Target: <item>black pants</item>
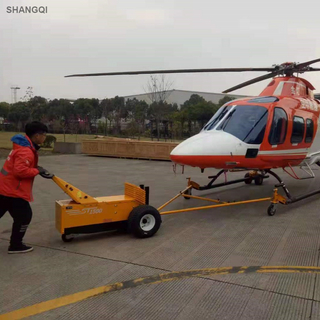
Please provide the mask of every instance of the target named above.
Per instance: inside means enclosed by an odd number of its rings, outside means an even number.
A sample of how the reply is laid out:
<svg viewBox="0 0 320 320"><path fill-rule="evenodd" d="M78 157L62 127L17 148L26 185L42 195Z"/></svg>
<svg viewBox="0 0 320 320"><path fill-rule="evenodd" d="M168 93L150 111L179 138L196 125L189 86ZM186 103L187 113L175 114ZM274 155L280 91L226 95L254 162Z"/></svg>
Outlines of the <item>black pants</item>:
<svg viewBox="0 0 320 320"><path fill-rule="evenodd" d="M14 221L12 228L12 231L10 243L11 246L19 246L22 242L22 240L31 221L32 217L32 210L28 201L18 198L7 197L0 194L0 218L8 211L12 217Z"/></svg>

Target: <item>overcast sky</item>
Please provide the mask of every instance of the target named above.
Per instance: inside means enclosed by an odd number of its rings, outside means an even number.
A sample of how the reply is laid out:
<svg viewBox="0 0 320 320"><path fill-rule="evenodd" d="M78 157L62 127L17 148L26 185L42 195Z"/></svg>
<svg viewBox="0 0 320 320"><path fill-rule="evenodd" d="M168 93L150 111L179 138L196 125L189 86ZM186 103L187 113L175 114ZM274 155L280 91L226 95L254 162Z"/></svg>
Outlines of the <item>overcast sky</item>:
<svg viewBox="0 0 320 320"><path fill-rule="evenodd" d="M149 78L147 75L135 76L64 78L67 74L84 73L160 69L240 67L266 67L288 61L302 62L320 57L320 0L307 0L300 2L281 0L258 1L250 0L216 1L192 0L73 0L0 0L0 101L11 102L11 85L21 86L17 96L22 98L28 86L32 86L34 94L50 99L57 98L101 98L143 93ZM190 90L208 92L220 92L243 81L264 74L248 72L235 74L193 74L167 75L168 80L173 81L173 89ZM7 14L7 6L47 6L48 14ZM234 93L248 95L258 95L269 82L265 81L236 91ZM320 72L303 74L316 88L316 92L320 92ZM320 68L320 63L313 66Z"/></svg>

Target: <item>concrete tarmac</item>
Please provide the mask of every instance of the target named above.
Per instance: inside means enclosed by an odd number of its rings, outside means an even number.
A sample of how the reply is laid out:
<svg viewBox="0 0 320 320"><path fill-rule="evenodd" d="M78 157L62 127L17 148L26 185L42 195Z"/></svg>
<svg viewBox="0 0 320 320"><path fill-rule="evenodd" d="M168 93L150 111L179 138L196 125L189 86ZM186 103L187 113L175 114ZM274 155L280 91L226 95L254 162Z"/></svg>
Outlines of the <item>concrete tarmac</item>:
<svg viewBox="0 0 320 320"><path fill-rule="evenodd" d="M250 204L164 216L160 230L153 238L139 239L122 232L112 232L77 236L71 243L63 243L55 226L55 200L69 198L52 181L37 177L34 186L33 219L25 238L25 242L34 246L34 252L21 255L7 255L7 249L11 230L12 220L8 212L0 221L0 315L25 308L45 301L119 282L172 272L208 268L247 266L319 266L320 230L319 195L288 206L279 205L274 217L267 216L268 202ZM320 301L319 276L314 273L275 273L269 274L253 273L210 274L198 277L180 278L167 282L149 283L103 294L34 315L30 319L240 319L320 319ZM183 176L178 170L174 175L171 162L120 159L72 155L40 157L40 165L94 197L123 194L125 182L150 186L150 204L157 208L186 187L186 178L190 176L193 180L202 184L208 182L207 176L215 174L217 170L207 170L202 175L199 169L186 167ZM271 177L261 186L240 184L194 194L228 201L270 197L276 181ZM320 175L314 179L297 181L278 170L292 194L297 195L320 188ZM204 205L201 200L179 198L167 208L175 209ZM229 174L229 180L242 177L243 173Z"/></svg>

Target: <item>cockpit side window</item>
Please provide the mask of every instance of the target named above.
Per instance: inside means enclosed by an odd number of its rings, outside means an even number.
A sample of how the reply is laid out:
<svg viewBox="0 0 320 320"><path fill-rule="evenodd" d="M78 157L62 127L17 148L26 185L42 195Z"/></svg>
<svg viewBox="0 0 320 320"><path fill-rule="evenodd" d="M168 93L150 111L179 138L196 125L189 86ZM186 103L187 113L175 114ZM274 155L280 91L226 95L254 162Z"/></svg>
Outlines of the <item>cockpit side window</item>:
<svg viewBox="0 0 320 320"><path fill-rule="evenodd" d="M305 142L308 143L312 142L313 138L314 130L314 125L312 119L307 119L306 122L306 135Z"/></svg>
<svg viewBox="0 0 320 320"><path fill-rule="evenodd" d="M293 121L293 125L291 139L291 143L299 143L303 141L304 133L305 129L305 125L304 120L302 117L294 116Z"/></svg>
<svg viewBox="0 0 320 320"><path fill-rule="evenodd" d="M272 145L278 145L284 143L286 137L287 127L288 118L286 112L281 108L278 107L274 108L274 113L273 120L269 135L269 143Z"/></svg>

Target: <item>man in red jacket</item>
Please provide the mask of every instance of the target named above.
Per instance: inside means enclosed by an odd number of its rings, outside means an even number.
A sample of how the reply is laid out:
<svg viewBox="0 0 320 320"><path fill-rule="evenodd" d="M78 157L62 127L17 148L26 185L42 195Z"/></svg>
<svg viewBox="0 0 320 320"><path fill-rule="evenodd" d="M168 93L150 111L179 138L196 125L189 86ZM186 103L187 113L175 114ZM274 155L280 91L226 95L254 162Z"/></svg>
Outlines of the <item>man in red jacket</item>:
<svg viewBox="0 0 320 320"><path fill-rule="evenodd" d="M32 218L32 211L29 202L33 201L32 189L34 177L40 173L47 172L42 167L38 167L38 156L37 151L46 138L46 134L48 130L47 126L40 122L34 121L26 125L25 130L26 136L19 134L14 136L11 140L13 143L13 149L10 153L3 167L0 172L0 219L8 210L14 221L8 253L18 253L31 252L33 248L22 243L22 241L30 222Z"/></svg>

